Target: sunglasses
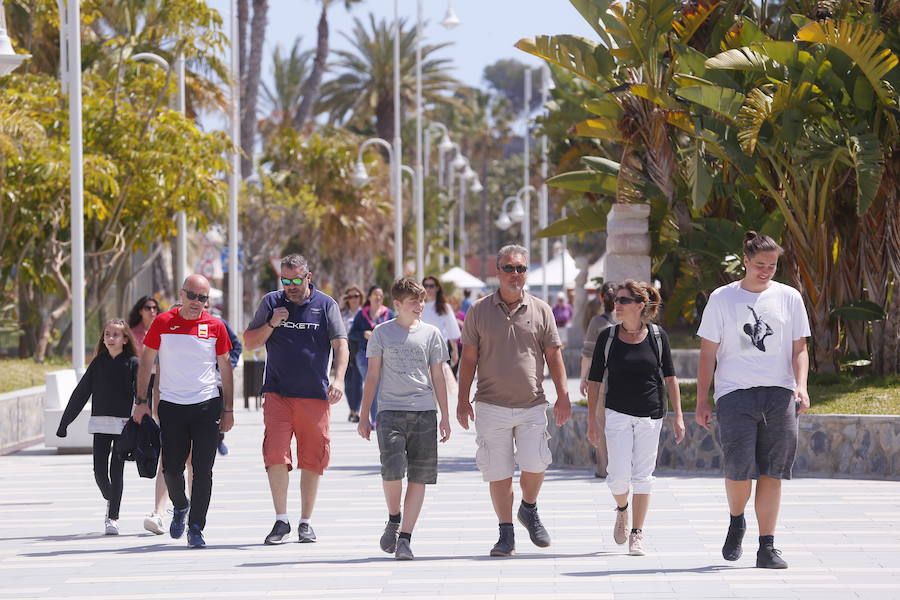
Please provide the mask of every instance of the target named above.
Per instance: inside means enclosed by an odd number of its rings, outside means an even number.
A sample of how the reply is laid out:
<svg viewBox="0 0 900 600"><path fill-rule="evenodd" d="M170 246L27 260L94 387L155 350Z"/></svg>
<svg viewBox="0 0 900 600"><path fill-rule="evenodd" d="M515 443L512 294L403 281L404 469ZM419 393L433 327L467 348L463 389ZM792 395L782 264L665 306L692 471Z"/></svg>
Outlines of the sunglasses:
<svg viewBox="0 0 900 600"><path fill-rule="evenodd" d="M292 284L296 286L301 286L308 275L304 275L304 276L296 278L281 278L281 282L284 286L288 286Z"/></svg>
<svg viewBox="0 0 900 600"><path fill-rule="evenodd" d="M427 283L423 284L423 287L427 289L432 289L437 288L437 285L432 283Z"/></svg>
<svg viewBox="0 0 900 600"><path fill-rule="evenodd" d="M344 296L344 299L357 299L362 297L362 295L360 294L352 294Z"/></svg>
<svg viewBox="0 0 900 600"><path fill-rule="evenodd" d="M141 308L145 310L159 311L159 307L156 305L146 305Z"/></svg>
<svg viewBox="0 0 900 600"><path fill-rule="evenodd" d="M615 303L626 305L634 303L638 303L639 301L633 298L629 297L616 297L615 299Z"/></svg>
<svg viewBox="0 0 900 600"><path fill-rule="evenodd" d="M199 294L194 292L182 289L188 300L198 300L202 303L206 303L209 299L208 295Z"/></svg>
<svg viewBox="0 0 900 600"><path fill-rule="evenodd" d="M511 273L515 272L520 274L527 273L528 267L524 265L520 265L516 266L507 264L500 267L500 271L501 270L506 273Z"/></svg>

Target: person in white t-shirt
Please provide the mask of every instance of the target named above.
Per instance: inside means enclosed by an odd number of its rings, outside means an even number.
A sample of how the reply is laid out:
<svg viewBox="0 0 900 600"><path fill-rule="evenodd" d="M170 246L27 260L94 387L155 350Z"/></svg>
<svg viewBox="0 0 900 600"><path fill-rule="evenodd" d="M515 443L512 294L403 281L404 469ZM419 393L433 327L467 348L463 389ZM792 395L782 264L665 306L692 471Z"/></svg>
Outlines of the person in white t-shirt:
<svg viewBox="0 0 900 600"><path fill-rule="evenodd" d="M782 569L788 566L773 543L781 496L781 481L790 478L797 445L799 415L810 407L807 385L809 360L806 343L811 331L801 294L792 287L773 281L782 248L769 237L749 230L745 236L743 261L746 272L743 279L718 288L712 293L704 310L698 334L702 338L698 373L696 419L698 424L708 429L712 418L708 395L713 373L718 434L724 454L723 468L731 520L722 553L726 560L734 561L740 559L746 524L743 512L752 492L752 479L758 477L755 494L755 510L760 533L756 567Z"/></svg>
<svg viewBox="0 0 900 600"><path fill-rule="evenodd" d="M422 321L438 328L448 347L450 355L450 367L456 366L458 360L458 348L457 343L461 336L461 332L453 309L446 299L440 282L434 276L428 276L423 279L422 284L426 292L425 308L422 314Z"/></svg>

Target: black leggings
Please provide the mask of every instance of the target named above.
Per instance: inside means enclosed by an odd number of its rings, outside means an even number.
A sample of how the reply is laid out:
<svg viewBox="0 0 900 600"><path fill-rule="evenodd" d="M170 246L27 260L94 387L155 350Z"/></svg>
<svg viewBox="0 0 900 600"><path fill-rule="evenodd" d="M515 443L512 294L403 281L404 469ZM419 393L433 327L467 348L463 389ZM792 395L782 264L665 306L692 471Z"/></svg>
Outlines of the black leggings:
<svg viewBox="0 0 900 600"><path fill-rule="evenodd" d="M182 405L164 401L160 401L158 412L160 420L162 449L163 471L170 498L175 508L181 510L190 506L188 523L196 525L202 530L205 526L212 488L212 473L219 437L219 422L223 407L221 398L217 397L196 404ZM184 476L185 462L190 453L193 473L191 501L186 497Z"/></svg>
<svg viewBox="0 0 900 600"><path fill-rule="evenodd" d="M119 435L97 433L93 435L93 467L95 479L103 497L109 503L107 517L114 520L118 520L123 488L123 481L124 461L120 459L114 449L114 443L119 439Z"/></svg>

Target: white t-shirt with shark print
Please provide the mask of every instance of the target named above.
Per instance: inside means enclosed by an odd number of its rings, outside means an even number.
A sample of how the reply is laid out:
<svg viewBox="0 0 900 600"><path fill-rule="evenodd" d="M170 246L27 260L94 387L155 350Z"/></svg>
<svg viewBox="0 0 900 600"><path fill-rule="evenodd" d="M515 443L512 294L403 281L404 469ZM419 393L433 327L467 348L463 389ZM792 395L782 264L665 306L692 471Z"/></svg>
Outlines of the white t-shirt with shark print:
<svg viewBox="0 0 900 600"><path fill-rule="evenodd" d="M773 281L768 289L759 293L749 292L741 287L740 280L716 289L711 295L703 313L698 336L719 344L714 382L716 400L734 390L768 386L775 386L795 390L796 384L792 364L792 346L794 341L810 336L809 320L800 293L792 287Z"/></svg>

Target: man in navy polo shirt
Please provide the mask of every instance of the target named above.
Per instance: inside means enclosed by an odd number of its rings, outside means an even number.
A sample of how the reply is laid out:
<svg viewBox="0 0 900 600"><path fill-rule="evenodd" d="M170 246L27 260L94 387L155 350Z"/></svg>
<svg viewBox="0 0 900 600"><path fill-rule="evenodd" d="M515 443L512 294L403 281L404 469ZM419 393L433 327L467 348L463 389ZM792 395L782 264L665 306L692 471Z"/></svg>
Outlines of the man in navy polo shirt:
<svg viewBox="0 0 900 600"><path fill-rule="evenodd" d="M330 455L329 421L330 406L343 398L344 376L349 356L345 326L336 301L313 287L306 258L292 253L281 260L281 282L285 289L266 293L244 335L245 347L250 350L266 345L267 357L263 387L264 400L264 427L263 454L276 516L275 524L265 540L265 544L281 544L288 540L291 531L287 511L289 472L292 468L291 439L296 436L297 465L301 472L301 517L298 529L299 542L316 542L316 536L310 524L320 478L328 464ZM329 385L328 364L332 350L334 354L335 377Z"/></svg>

